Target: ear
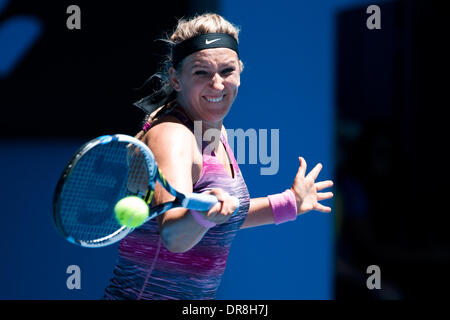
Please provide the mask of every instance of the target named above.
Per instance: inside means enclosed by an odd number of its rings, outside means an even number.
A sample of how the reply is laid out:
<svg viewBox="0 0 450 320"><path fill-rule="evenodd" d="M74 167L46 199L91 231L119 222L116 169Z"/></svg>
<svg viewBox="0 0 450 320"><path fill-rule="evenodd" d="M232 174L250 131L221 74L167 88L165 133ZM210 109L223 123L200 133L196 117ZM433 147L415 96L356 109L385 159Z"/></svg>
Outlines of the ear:
<svg viewBox="0 0 450 320"><path fill-rule="evenodd" d="M239 88L240 84L240 76L244 68L244 66L241 60L238 59L239 70L238 77L238 81L237 85Z"/></svg>
<svg viewBox="0 0 450 320"><path fill-rule="evenodd" d="M179 80L178 77L176 70L172 67L171 66L169 70L170 82L175 91L179 92L180 90L181 92L181 85Z"/></svg>

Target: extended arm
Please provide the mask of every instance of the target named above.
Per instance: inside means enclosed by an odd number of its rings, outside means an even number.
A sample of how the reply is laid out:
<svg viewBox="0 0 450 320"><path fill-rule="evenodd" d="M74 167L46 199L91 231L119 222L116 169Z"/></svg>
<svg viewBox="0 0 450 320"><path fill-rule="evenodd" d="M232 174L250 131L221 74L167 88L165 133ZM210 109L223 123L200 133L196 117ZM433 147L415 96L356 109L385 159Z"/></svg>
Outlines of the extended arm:
<svg viewBox="0 0 450 320"><path fill-rule="evenodd" d="M319 163L305 176L307 165L305 160L301 156L299 159L300 165L292 186L290 189L295 196L297 212L297 216L312 210L330 213L332 208L320 204L319 201L332 198L334 194L331 192L318 192L324 189L332 186L333 182L329 180L318 182L315 181L323 166ZM247 228L270 224L275 222L273 209L268 197L263 197L261 198L255 198L251 199L248 215L244 223L241 228Z"/></svg>

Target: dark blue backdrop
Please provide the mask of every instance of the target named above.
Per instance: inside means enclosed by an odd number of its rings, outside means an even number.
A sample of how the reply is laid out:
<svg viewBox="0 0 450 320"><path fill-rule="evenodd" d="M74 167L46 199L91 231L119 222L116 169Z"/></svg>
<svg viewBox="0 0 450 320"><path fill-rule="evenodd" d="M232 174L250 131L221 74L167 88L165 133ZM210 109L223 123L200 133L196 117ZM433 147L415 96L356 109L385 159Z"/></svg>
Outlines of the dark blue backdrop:
<svg viewBox="0 0 450 320"><path fill-rule="evenodd" d="M319 180L333 179L334 63L334 18L337 11L347 6L369 4L369 1L305 1L247 2L229 0L223 2L219 13L241 27L240 48L245 67L241 80L240 93L225 124L226 128L259 129L279 129L280 139L279 172L274 176L260 176L261 165L241 165L252 197L258 197L283 191L291 185L298 168L298 156L304 156L310 169L319 161L324 165ZM52 199L54 187L63 167L72 154L84 141L80 140L30 139L4 140L0 141L0 165L2 213L1 250L3 257L0 267L0 299L95 299L102 296L103 289L111 276L117 253L117 246L100 249L85 249L73 246L60 238L52 224ZM243 230L238 233L229 256L228 264L218 295L218 299L333 299L334 245L334 215L312 212L299 217L294 223ZM73 264L81 267L81 290L68 290L66 286L66 267ZM365 21L361 21L361 28L365 27ZM330 200L325 205L334 205Z"/></svg>

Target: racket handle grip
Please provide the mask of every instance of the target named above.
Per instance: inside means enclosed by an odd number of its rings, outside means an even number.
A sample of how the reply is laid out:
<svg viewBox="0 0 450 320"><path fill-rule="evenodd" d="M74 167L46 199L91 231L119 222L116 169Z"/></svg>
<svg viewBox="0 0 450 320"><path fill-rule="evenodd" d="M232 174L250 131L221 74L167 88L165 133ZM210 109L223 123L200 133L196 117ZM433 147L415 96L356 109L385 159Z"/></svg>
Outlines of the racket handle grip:
<svg viewBox="0 0 450 320"><path fill-rule="evenodd" d="M194 210L201 211L207 211L214 205L218 202L218 198L213 195L207 194L193 193L189 193L191 194L185 194L185 198L183 201L183 207Z"/></svg>
<svg viewBox="0 0 450 320"><path fill-rule="evenodd" d="M194 210L201 211L207 211L219 201L216 196L209 194L190 193L185 195L183 207ZM233 215L236 214L239 209L239 200L237 197L231 196L235 202L237 207Z"/></svg>

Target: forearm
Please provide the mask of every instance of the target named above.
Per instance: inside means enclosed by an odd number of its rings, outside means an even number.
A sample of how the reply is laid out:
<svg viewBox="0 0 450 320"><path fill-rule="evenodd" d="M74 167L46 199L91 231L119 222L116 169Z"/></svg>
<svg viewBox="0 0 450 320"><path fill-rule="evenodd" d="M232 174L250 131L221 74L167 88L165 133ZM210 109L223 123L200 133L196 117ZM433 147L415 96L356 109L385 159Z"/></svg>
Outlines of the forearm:
<svg viewBox="0 0 450 320"><path fill-rule="evenodd" d="M179 253L188 251L197 244L208 230L208 229L198 224L187 209L174 209L174 211L178 210L178 214L175 215L176 219L172 213L172 218L163 219L160 227L161 229L161 237L167 249L173 252Z"/></svg>
<svg viewBox="0 0 450 320"><path fill-rule="evenodd" d="M250 205L248 214L246 219L241 227L242 229L247 228L259 226L263 225L274 224L274 218L273 213L268 197L263 197L261 198L254 198L250 200Z"/></svg>

